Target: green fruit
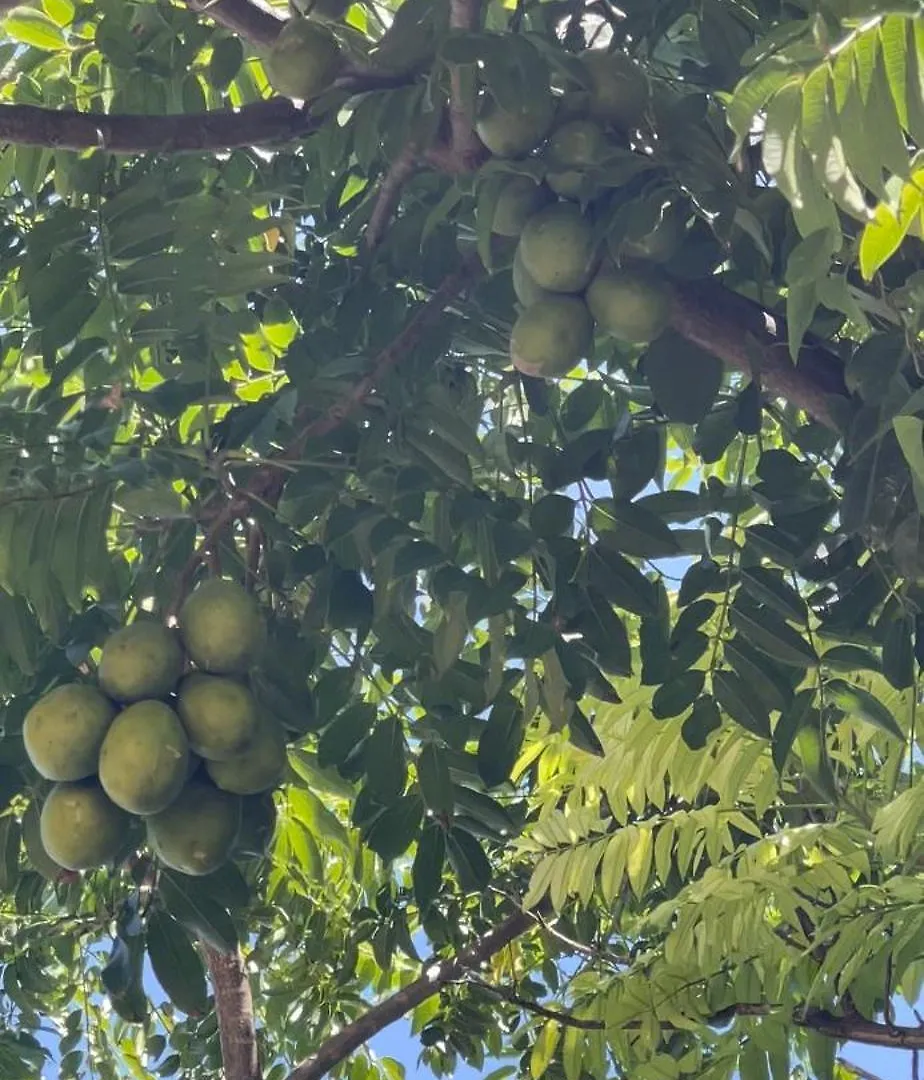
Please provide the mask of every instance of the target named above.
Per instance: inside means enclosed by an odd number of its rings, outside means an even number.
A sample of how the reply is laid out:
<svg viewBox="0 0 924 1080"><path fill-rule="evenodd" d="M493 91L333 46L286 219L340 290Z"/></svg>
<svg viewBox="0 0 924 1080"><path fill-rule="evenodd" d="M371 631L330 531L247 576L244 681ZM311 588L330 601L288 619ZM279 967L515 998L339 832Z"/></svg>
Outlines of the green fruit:
<svg viewBox="0 0 924 1080"><path fill-rule="evenodd" d="M264 628L257 601L239 585L229 580L215 578L204 582L187 598L179 613L180 633L187 651L196 666L205 671L216 674L235 674L245 672L257 658L263 643Z"/></svg>
<svg viewBox="0 0 924 1080"><path fill-rule="evenodd" d="M523 231L520 241L520 250L523 267L540 287L558 293L575 293L583 290L592 276L596 257L596 243L592 227L575 205L558 203L539 212L530 219Z"/></svg>
<svg viewBox="0 0 924 1080"><path fill-rule="evenodd" d="M97 675L100 687L109 697L121 702L162 698L173 691L182 673L184 661L180 644L175 633L159 623L147 621L133 623L113 633L104 644Z"/></svg>
<svg viewBox="0 0 924 1080"><path fill-rule="evenodd" d="M647 78L639 65L623 53L594 50L585 52L582 56L583 65L590 84L590 112L593 117L624 131L637 127L642 121L649 102L650 91Z"/></svg>
<svg viewBox="0 0 924 1080"><path fill-rule="evenodd" d="M514 257L512 271L513 287L518 300L524 307L528 307L548 299L562 295L542 288L535 281L523 265L522 256L518 246Z"/></svg>
<svg viewBox="0 0 924 1080"><path fill-rule="evenodd" d="M51 860L68 870L83 870L101 866L114 860L122 850L129 836L130 822L128 815L110 800L98 785L87 783L59 783L51 790L42 808L40 820L40 841Z"/></svg>
<svg viewBox="0 0 924 1080"><path fill-rule="evenodd" d="M135 702L116 717L103 743L99 761L99 778L104 791L116 805L136 815L147 815L161 811L175 799L186 781L189 765L189 742L183 726L175 711L160 701Z"/></svg>
<svg viewBox="0 0 924 1080"><path fill-rule="evenodd" d="M110 701L94 687L81 684L68 684L57 687L39 699L26 715L23 727L23 738L28 757L41 776L54 781L74 781L86 778L96 772L100 748L115 715L115 709Z"/></svg>
<svg viewBox="0 0 924 1080"><path fill-rule="evenodd" d="M310 19L294 16L287 21L273 44L265 63L266 76L274 90L283 95L300 100L310 101L327 89L336 77L341 64L340 46L328 28Z"/></svg>
<svg viewBox="0 0 924 1080"><path fill-rule="evenodd" d="M213 872L229 858L237 839L241 822L241 800L206 783L194 781L185 787L171 805L161 812L146 818L148 840L154 851L165 865L182 873L198 876Z"/></svg>
<svg viewBox="0 0 924 1080"><path fill-rule="evenodd" d="M598 164L605 154L607 146L606 135L601 125L594 120L576 119L562 125L554 131L550 139L548 150L550 169L546 177L547 184L559 195L566 198L580 198L584 193L587 186L586 170Z"/></svg>
<svg viewBox="0 0 924 1080"><path fill-rule="evenodd" d="M287 762L286 740L282 728L273 720L263 719L250 743L242 753L225 761L206 761L206 769L214 784L223 790L240 795L254 795L275 787L281 781Z"/></svg>
<svg viewBox="0 0 924 1080"><path fill-rule="evenodd" d="M525 374L542 377L558 377L566 374L587 355L593 340L593 322L587 307L580 298L568 296L556 296L523 310L513 327L510 344L511 359L515 368Z"/></svg>
<svg viewBox="0 0 924 1080"><path fill-rule="evenodd" d="M667 284L652 275L634 270L618 270L608 266L597 274L587 291L586 297L588 306L595 320L603 330L623 342L641 344L650 342L660 335L668 325L671 309L671 295Z"/></svg>
<svg viewBox="0 0 924 1080"><path fill-rule="evenodd" d="M47 880L54 882L58 881L62 874L66 873L65 868L52 859L45 848L41 838L40 810L34 802L29 805L22 818L21 825L23 842L28 860L34 870Z"/></svg>
<svg viewBox="0 0 924 1080"><path fill-rule="evenodd" d="M193 673L185 678L179 688L177 709L193 750L204 759L214 761L225 761L242 753L249 745L257 732L259 717L257 704L248 687L232 679L198 673Z"/></svg>
<svg viewBox="0 0 924 1080"><path fill-rule="evenodd" d="M660 263L668 262L676 253L682 244L686 230L685 220L679 211L669 208L650 232L637 239L625 239L619 249L622 254L632 257Z"/></svg>
<svg viewBox="0 0 924 1080"><path fill-rule="evenodd" d="M246 857L262 857L269 852L277 822L277 813L273 796L269 791L258 795L248 796L241 799L241 826L236 845L236 853Z"/></svg>
<svg viewBox="0 0 924 1080"><path fill-rule="evenodd" d="M491 228L493 232L508 237L518 237L531 216L550 203L552 196L547 187L526 176L512 176L503 184L495 205Z"/></svg>
<svg viewBox="0 0 924 1080"><path fill-rule="evenodd" d="M505 158L523 157L544 141L554 121L555 111L555 101L550 95L540 95L531 103L516 111L506 111L491 99L476 122L476 132L483 143L494 156Z"/></svg>

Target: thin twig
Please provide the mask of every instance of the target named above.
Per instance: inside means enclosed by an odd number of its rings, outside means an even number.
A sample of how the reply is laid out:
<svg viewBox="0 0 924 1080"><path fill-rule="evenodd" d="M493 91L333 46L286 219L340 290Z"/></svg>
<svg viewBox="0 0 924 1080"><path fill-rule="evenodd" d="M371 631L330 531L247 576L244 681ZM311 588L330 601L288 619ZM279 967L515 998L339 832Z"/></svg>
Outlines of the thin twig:
<svg viewBox="0 0 924 1080"><path fill-rule="evenodd" d="M526 1011L553 1021L561 1025L582 1030L601 1030L605 1028L604 1022L600 1020L579 1018L568 1012L548 1007L523 997L510 990L479 979L472 978L459 981L461 985L475 986Z"/></svg>

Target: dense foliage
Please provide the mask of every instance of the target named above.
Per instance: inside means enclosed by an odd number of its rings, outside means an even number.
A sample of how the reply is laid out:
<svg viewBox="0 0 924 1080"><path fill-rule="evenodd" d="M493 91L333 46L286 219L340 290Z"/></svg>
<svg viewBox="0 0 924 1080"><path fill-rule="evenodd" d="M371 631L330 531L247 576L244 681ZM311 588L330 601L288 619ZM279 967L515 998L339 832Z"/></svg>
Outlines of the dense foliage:
<svg viewBox="0 0 924 1080"><path fill-rule="evenodd" d="M359 1047L405 1013L435 1074L497 1058L531 1080L854 1077L836 1058L844 1040L924 1050L924 1031L895 1024L893 1000L918 1001L924 974L924 892L917 680L924 660L924 201L924 21L919 3L866 0L516 0L362 0L291 13L237 1L48 0L5 10L0 106L0 648L0 1073L5 1077L218 1076L255 1080L254 1038L266 1078L396 1080L401 1068ZM50 785L29 764L21 731L26 712L55 685L94 680L104 640L138 615L171 622L196 584L212 575L236 579L258 598L268 630L250 685L262 711L283 724L290 749L270 846L251 843L213 874L192 878L160 864L139 833L119 863L78 874L50 866L36 827ZM616 263L638 267L667 299L638 345L601 326L552 382L511 367L508 340L522 307L511 273L518 229L498 226L502 193L525 176L573 203ZM637 113L564 152L546 128L585 114L596 91L585 49L631 67ZM318 87L309 103L274 96L266 76L281 19L307 17L324 32L320 76L276 64L275 85ZM489 154L491 110L530 116L549 109L526 148Z"/></svg>

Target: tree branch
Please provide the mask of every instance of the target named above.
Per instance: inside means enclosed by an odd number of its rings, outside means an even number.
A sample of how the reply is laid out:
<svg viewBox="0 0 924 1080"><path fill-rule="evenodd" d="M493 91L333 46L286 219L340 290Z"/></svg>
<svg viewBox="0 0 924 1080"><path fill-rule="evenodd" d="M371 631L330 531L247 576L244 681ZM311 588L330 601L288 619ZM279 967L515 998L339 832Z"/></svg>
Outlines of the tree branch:
<svg viewBox="0 0 924 1080"><path fill-rule="evenodd" d="M373 1007L324 1043L314 1055L296 1066L286 1080L319 1080L361 1046L385 1028L434 995L443 987L461 977L467 970L476 969L515 939L536 925L530 915L523 911L517 911L471 946L450 959L428 963L420 977Z"/></svg>
<svg viewBox="0 0 924 1080"><path fill-rule="evenodd" d="M0 142L67 150L102 149L115 153L170 152L197 152L276 144L303 138L320 127L320 121L285 98L278 97L232 110L219 110L192 114L150 115L86 113L70 109L48 109L24 104L0 105Z"/></svg>
<svg viewBox="0 0 924 1080"><path fill-rule="evenodd" d="M215 22L255 45L267 47L272 45L279 33L285 20L272 9L257 0L186 0L191 10L208 15Z"/></svg>
<svg viewBox="0 0 924 1080"><path fill-rule="evenodd" d="M521 996L506 988L497 986L480 979L462 979L460 984L475 986L525 1011L553 1021L563 1026L568 1026L583 1030L601 1030L605 1028L604 1022L596 1019L581 1019L564 1010L551 1008Z"/></svg>
<svg viewBox="0 0 924 1080"><path fill-rule="evenodd" d="M203 943L201 945L214 991L222 1057L224 1080L262 1080L251 990L240 949L227 955Z"/></svg>
<svg viewBox="0 0 924 1080"><path fill-rule="evenodd" d="M403 187L419 166L418 148L414 143L408 143L388 169L381 183L374 207L364 235L365 244L371 250L378 246L393 216L399 201Z"/></svg>
<svg viewBox="0 0 924 1080"><path fill-rule="evenodd" d="M837 425L831 399L848 395L843 378L843 366L835 355L820 346L810 345L803 347L797 366L793 364L789 355L785 326L757 304L713 281L686 282L676 288L670 324L678 334L716 356L728 367L752 375L770 393L785 398L827 426L836 429Z"/></svg>
<svg viewBox="0 0 924 1080"><path fill-rule="evenodd" d="M880 1023L859 1017L839 1017L819 1008L807 1008L794 1017L794 1022L803 1027L808 1028L826 1036L844 1042L851 1041L884 1048L912 1050L918 1051L924 1049L924 1026L914 1028Z"/></svg>
<svg viewBox="0 0 924 1080"><path fill-rule="evenodd" d="M459 171L468 171L477 167L484 155L484 148L474 129L470 105L465 85L465 73L457 64L450 67L450 88L449 115L451 135L450 144L452 155L459 164ZM449 24L452 31L471 32L479 28L481 17L481 0L450 0Z"/></svg>

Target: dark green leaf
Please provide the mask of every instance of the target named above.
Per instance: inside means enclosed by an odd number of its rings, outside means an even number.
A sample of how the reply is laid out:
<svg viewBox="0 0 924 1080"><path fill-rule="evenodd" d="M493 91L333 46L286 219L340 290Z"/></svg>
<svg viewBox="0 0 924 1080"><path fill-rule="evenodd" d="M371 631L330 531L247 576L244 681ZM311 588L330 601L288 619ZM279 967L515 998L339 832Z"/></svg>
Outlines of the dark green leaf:
<svg viewBox="0 0 924 1080"><path fill-rule="evenodd" d="M654 614L657 610L656 594L651 581L626 558L606 545L594 544L588 549L584 573L587 584L591 585L616 607L643 616Z"/></svg>
<svg viewBox="0 0 924 1080"><path fill-rule="evenodd" d="M423 813L423 803L417 794L409 794L401 797L375 818L365 833L365 841L369 848L388 863L404 853L413 842L418 833Z"/></svg>
<svg viewBox="0 0 924 1080"><path fill-rule="evenodd" d="M204 967L187 934L176 920L164 912L156 911L149 918L146 935L147 949L155 975L170 999L181 1011L194 1016L204 1015L207 1008L207 993Z"/></svg>
<svg viewBox="0 0 924 1080"><path fill-rule="evenodd" d="M571 712L569 722L569 734L572 744L588 753L602 757L604 753L604 748L592 726L589 720L579 708L575 706Z"/></svg>
<svg viewBox="0 0 924 1080"><path fill-rule="evenodd" d="M882 671L892 686L899 690L903 690L913 685L915 674L914 670L915 662L912 636L913 626L912 619L905 617L898 617L889 624L882 652Z"/></svg>
<svg viewBox="0 0 924 1080"><path fill-rule="evenodd" d="M321 736L318 746L318 761L321 768L342 765L356 748L367 736L375 719L375 707L367 704L362 703L349 706L339 714Z"/></svg>
<svg viewBox="0 0 924 1080"><path fill-rule="evenodd" d="M412 877L415 900L421 913L425 914L439 893L446 847L444 830L434 822L429 822L424 827L419 838L412 869Z"/></svg>
<svg viewBox="0 0 924 1080"><path fill-rule="evenodd" d="M682 737L686 745L693 750L699 750L704 748L710 734L721 727L721 716L718 706L713 698L705 694L696 701L690 714L684 721L681 731Z"/></svg>
<svg viewBox="0 0 924 1080"><path fill-rule="evenodd" d="M595 501L591 507L590 523L602 542L625 554L642 558L659 558L678 554L679 548L670 530L658 516L638 504L620 500L605 499Z"/></svg>
<svg viewBox="0 0 924 1080"><path fill-rule="evenodd" d="M487 724L479 740L477 760L479 774L487 787L495 787L508 779L521 750L525 731L525 720L522 707L517 701L508 695L504 695L496 701L492 708Z"/></svg>
<svg viewBox="0 0 924 1080"><path fill-rule="evenodd" d="M467 831L460 828L452 828L446 835L446 851L451 866L458 878L461 887L465 893L479 893L484 891L489 883L492 875L491 865L479 841Z"/></svg>
<svg viewBox="0 0 924 1080"><path fill-rule="evenodd" d="M730 610L730 623L756 647L782 663L801 668L813 667L817 662L817 657L810 643L791 627L767 609L741 604L737 600Z"/></svg>
<svg viewBox="0 0 924 1080"><path fill-rule="evenodd" d="M770 721L762 702L754 694L750 686L734 672L726 671L717 671L713 677L713 692L718 703L729 716L747 730L763 738L769 739L771 735Z"/></svg>
<svg viewBox="0 0 924 1080"><path fill-rule="evenodd" d="M721 385L724 372L723 364L713 353L705 351L671 331L661 334L649 347L642 362L642 371L660 408L671 421L692 425L699 424L710 410Z"/></svg>
<svg viewBox="0 0 924 1080"><path fill-rule="evenodd" d="M159 892L168 912L188 930L213 948L226 953L232 952L238 944L237 932L227 910L205 892L201 884L173 871L163 870L159 882Z"/></svg>
<svg viewBox="0 0 924 1080"><path fill-rule="evenodd" d="M807 620L807 612L805 603L797 590L784 581L781 574L760 566L741 568L740 575L741 584L757 601L763 603L786 619L805 624Z"/></svg>
<svg viewBox="0 0 924 1080"><path fill-rule="evenodd" d="M696 700L702 691L706 674L700 670L692 670L685 673L658 688L652 699L652 715L658 719L665 719L680 715Z"/></svg>
<svg viewBox="0 0 924 1080"><path fill-rule="evenodd" d="M795 696L781 716L774 729L772 739L772 753L773 761L778 773L782 774L797 734L808 718L814 711L812 707L816 697L815 687L801 691Z"/></svg>
<svg viewBox="0 0 924 1080"><path fill-rule="evenodd" d="M363 758L368 787L373 795L382 803L389 803L403 793L407 778L407 769L404 734L400 723L395 716L389 716L377 723L366 741Z"/></svg>
<svg viewBox="0 0 924 1080"><path fill-rule="evenodd" d="M417 761L417 772L421 793L427 810L436 815L450 816L452 812L454 800L453 787L446 755L442 748L431 741L423 746Z"/></svg>

